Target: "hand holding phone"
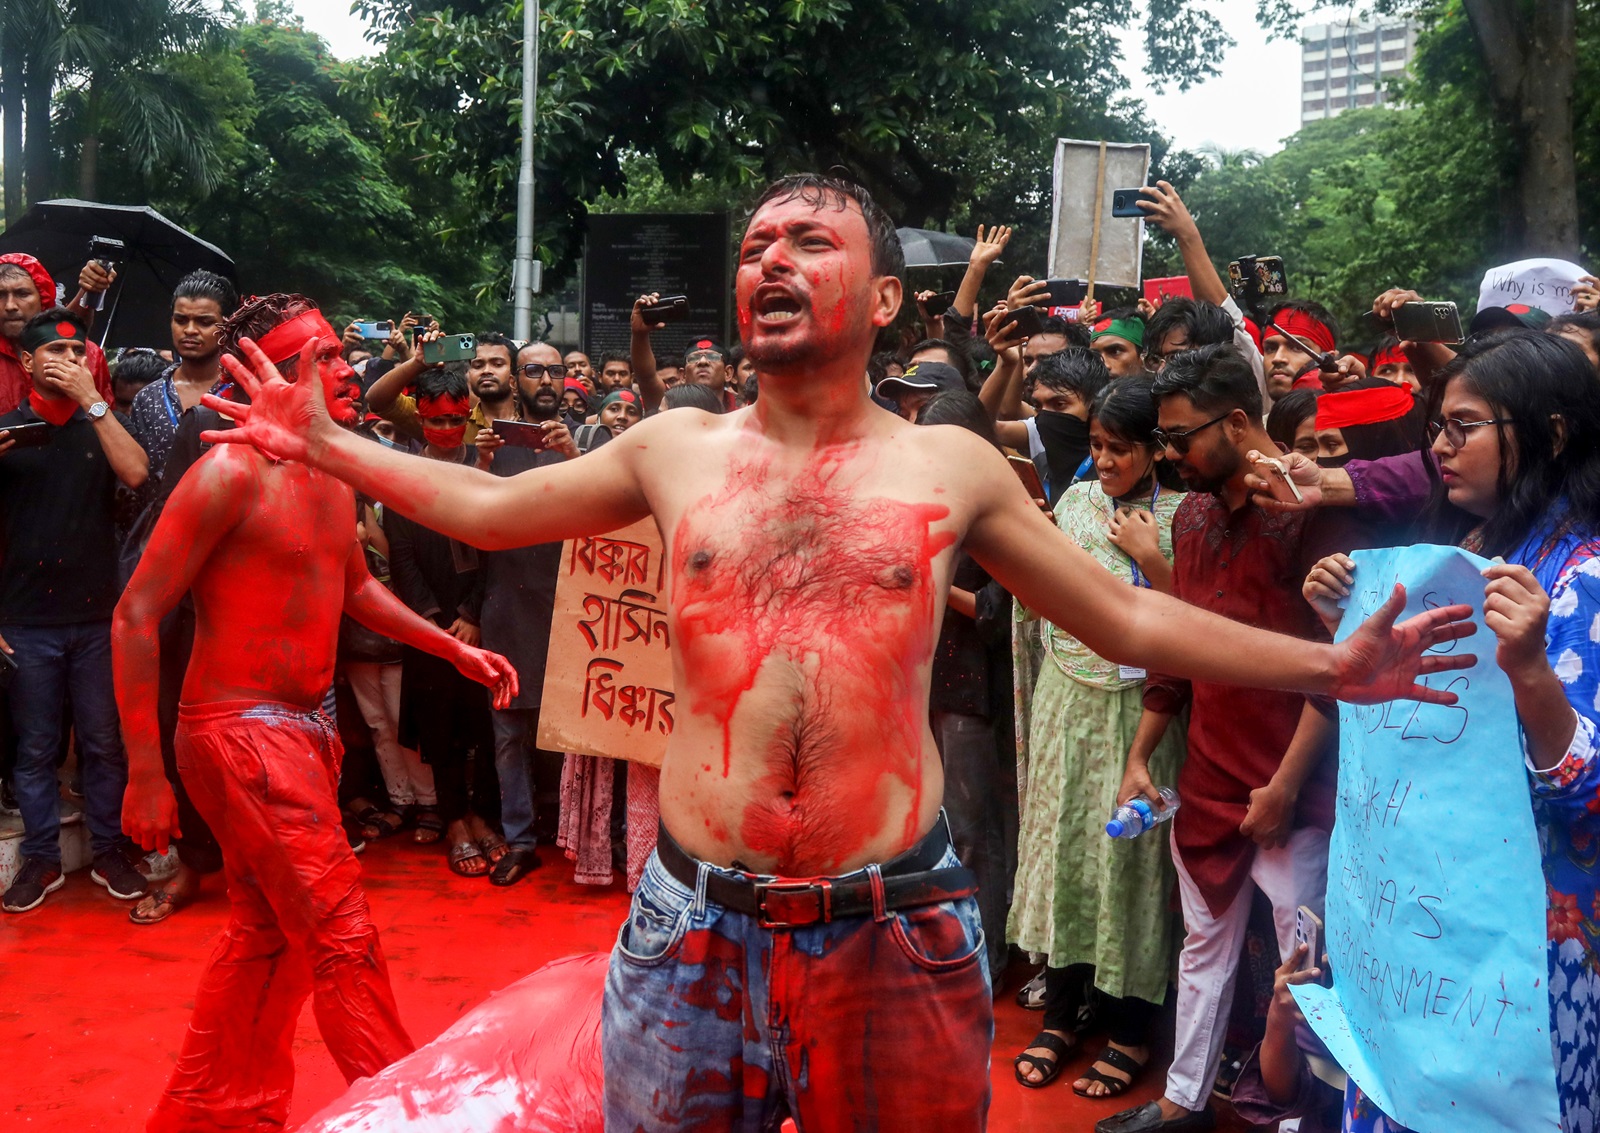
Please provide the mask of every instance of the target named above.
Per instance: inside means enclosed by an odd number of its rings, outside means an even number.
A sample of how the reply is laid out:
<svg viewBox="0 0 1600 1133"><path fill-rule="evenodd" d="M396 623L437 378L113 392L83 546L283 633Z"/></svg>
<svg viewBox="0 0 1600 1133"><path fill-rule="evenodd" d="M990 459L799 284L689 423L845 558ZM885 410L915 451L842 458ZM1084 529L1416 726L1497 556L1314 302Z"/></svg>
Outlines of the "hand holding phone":
<svg viewBox="0 0 1600 1133"><path fill-rule="evenodd" d="M1006 459L1033 500L1048 500L1047 495L1033 460L1021 456L1008 454Z"/></svg>
<svg viewBox="0 0 1600 1133"><path fill-rule="evenodd" d="M545 451L548 446L544 424L539 422L495 421L493 425L493 431L506 445L537 451Z"/></svg>
<svg viewBox="0 0 1600 1133"><path fill-rule="evenodd" d="M651 303L638 307L638 312L642 320L647 324L657 324L669 321L679 321L687 318L690 312L688 296L680 294L661 296Z"/></svg>
<svg viewBox="0 0 1600 1133"><path fill-rule="evenodd" d="M1304 502L1304 497L1299 487L1289 475L1286 461L1268 457L1263 457L1255 462L1255 468L1266 482L1272 498L1284 504L1299 504Z"/></svg>
<svg viewBox="0 0 1600 1133"><path fill-rule="evenodd" d="M422 351L422 358L425 363L436 364L445 362L469 360L476 356L476 343L474 334L459 334L443 336L430 340L425 338Z"/></svg>
<svg viewBox="0 0 1600 1133"><path fill-rule="evenodd" d="M1142 218L1146 216L1146 211L1139 207L1139 202L1142 198L1142 187L1113 189L1111 216L1117 218Z"/></svg>

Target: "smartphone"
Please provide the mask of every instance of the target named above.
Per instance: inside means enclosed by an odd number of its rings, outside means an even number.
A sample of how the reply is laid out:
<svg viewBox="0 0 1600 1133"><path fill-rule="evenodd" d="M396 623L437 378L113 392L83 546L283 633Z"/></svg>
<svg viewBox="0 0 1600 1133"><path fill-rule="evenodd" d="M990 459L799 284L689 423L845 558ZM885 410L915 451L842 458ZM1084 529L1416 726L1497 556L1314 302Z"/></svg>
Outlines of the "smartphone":
<svg viewBox="0 0 1600 1133"><path fill-rule="evenodd" d="M935 293L922 305L935 316L942 316L949 308L956 296L956 292L952 291Z"/></svg>
<svg viewBox="0 0 1600 1133"><path fill-rule="evenodd" d="M392 333L393 323L387 320L375 322L356 322L355 327L362 338L372 340L387 340Z"/></svg>
<svg viewBox="0 0 1600 1133"><path fill-rule="evenodd" d="M522 422L497 420L492 423L492 430L495 435L501 437L507 445L538 451L543 451L547 448L546 433L539 424Z"/></svg>
<svg viewBox="0 0 1600 1133"><path fill-rule="evenodd" d="M1017 476L1032 499L1046 500L1048 498L1036 467L1032 460L1026 457L1008 454L1007 459Z"/></svg>
<svg viewBox="0 0 1600 1133"><path fill-rule="evenodd" d="M1083 281L1060 279L1049 279L1045 281L1048 291L1048 302L1043 306L1052 307L1076 307L1082 304L1087 295L1087 283Z"/></svg>
<svg viewBox="0 0 1600 1133"><path fill-rule="evenodd" d="M1159 306L1169 298L1178 297L1194 297L1189 278L1186 276L1162 277L1144 280L1142 287L1143 298L1155 305Z"/></svg>
<svg viewBox="0 0 1600 1133"><path fill-rule="evenodd" d="M1419 342L1460 343L1463 339L1461 323L1456 303L1447 301L1411 301L1393 310L1394 331L1399 339Z"/></svg>
<svg viewBox="0 0 1600 1133"><path fill-rule="evenodd" d="M1308 945L1308 951L1301 970L1322 965L1324 928L1323 921L1309 907L1301 905L1296 912L1295 943ZM1322 980L1325 986L1329 985L1331 972L1323 971Z"/></svg>
<svg viewBox="0 0 1600 1133"><path fill-rule="evenodd" d="M657 302L640 308L641 317L647 322L677 321L687 318L690 311L687 295L662 295Z"/></svg>
<svg viewBox="0 0 1600 1133"><path fill-rule="evenodd" d="M13 425L0 429L0 439L12 440L15 448L39 447L49 443L54 428L47 422L41 422Z"/></svg>
<svg viewBox="0 0 1600 1133"><path fill-rule="evenodd" d="M423 345L423 361L432 364L453 361L470 360L476 356L475 334L459 334L445 336Z"/></svg>
<svg viewBox="0 0 1600 1133"><path fill-rule="evenodd" d="M1043 333L1045 314L1041 308L1033 306L1026 306L1006 313L999 321L998 326L1003 327L1013 324L1019 327L1024 337L1030 337Z"/></svg>
<svg viewBox="0 0 1600 1133"><path fill-rule="evenodd" d="M1298 486L1288 475L1286 459L1265 458L1254 465L1267 483L1272 497L1282 503L1303 503L1303 496Z"/></svg>
<svg viewBox="0 0 1600 1133"><path fill-rule="evenodd" d="M1111 216L1119 218L1142 218L1148 214L1138 206L1138 202L1147 199L1142 197L1142 188L1134 188L1114 189L1112 193L1112 207Z"/></svg>
<svg viewBox="0 0 1600 1133"><path fill-rule="evenodd" d="M1236 296L1251 298L1288 294L1286 273L1283 258L1275 256L1246 256L1230 262L1228 266L1230 288Z"/></svg>

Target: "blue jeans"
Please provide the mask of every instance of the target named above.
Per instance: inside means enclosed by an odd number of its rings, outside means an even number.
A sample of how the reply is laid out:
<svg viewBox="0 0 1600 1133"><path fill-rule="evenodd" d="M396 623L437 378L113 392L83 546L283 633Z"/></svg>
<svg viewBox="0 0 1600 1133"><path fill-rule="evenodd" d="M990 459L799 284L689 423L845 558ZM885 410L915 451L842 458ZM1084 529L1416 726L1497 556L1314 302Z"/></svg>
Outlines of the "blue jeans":
<svg viewBox="0 0 1600 1133"><path fill-rule="evenodd" d="M606 1129L615 1133L697 1130L725 1133L776 1133L786 1115L805 1133L892 1130L982 1133L989 1103L989 1055L993 1037L992 998L977 903L972 897L792 929L763 929L755 917L707 901L704 879L711 872L748 877L702 863L695 890L669 876L654 853L645 870L609 965L602 1020ZM951 848L940 866L960 864Z"/></svg>
<svg viewBox="0 0 1600 1133"><path fill-rule="evenodd" d="M533 849L536 844L534 825L537 807L534 768L537 750L535 745L539 716L538 709L511 709L492 711L496 771L500 786L501 804L501 823L508 847Z"/></svg>
<svg viewBox="0 0 1600 1133"><path fill-rule="evenodd" d="M59 865L59 789L54 759L63 739L63 712L69 696L81 755L80 774L84 797L84 812L96 856L116 848L121 838L121 807L127 780L127 763L114 696L111 657L111 622L107 620L66 626L0 626L0 635L12 647L17 667L9 695L18 744L13 786L24 820L23 855Z"/></svg>

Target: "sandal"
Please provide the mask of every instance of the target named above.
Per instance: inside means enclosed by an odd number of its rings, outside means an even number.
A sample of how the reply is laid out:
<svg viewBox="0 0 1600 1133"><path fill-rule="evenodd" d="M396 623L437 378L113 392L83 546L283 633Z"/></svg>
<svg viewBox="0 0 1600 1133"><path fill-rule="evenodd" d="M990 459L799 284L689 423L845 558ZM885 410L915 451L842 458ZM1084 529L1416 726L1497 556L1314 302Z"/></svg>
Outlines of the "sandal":
<svg viewBox="0 0 1600 1133"><path fill-rule="evenodd" d="M1027 1045L1025 1051L1014 1058L1014 1071L1018 1082L1026 1088L1042 1088L1059 1076L1066 1060L1078 1047L1077 1041L1069 1042L1047 1031L1041 1031ZM1052 1060L1027 1054L1026 1049L1041 1047L1052 1052L1056 1057ZM1025 1075L1028 1070L1039 1070L1043 1075L1039 1081L1029 1080Z"/></svg>
<svg viewBox="0 0 1600 1133"><path fill-rule="evenodd" d="M1017 1004L1024 1009L1040 1011L1044 1010L1045 1004L1045 973L1042 968L1017 991L1015 998Z"/></svg>
<svg viewBox="0 0 1600 1133"><path fill-rule="evenodd" d="M484 876L488 872L489 864L476 843L466 840L454 844L450 849L447 856L450 870L463 877L476 878ZM484 869L472 870L463 867L475 860L484 863Z"/></svg>
<svg viewBox="0 0 1600 1133"><path fill-rule="evenodd" d="M140 925L153 925L168 918L175 912L191 903L194 899L194 893L180 900L176 895L173 886L167 886L149 895L129 910L129 918L131 922ZM148 902L152 902L149 913L140 913Z"/></svg>
<svg viewBox="0 0 1600 1133"><path fill-rule="evenodd" d="M414 843L421 845L430 845L441 841L445 831L445 824L435 808L431 807L421 807L416 814L416 828L413 835Z"/></svg>
<svg viewBox="0 0 1600 1133"><path fill-rule="evenodd" d="M393 811L384 811L374 804L370 804L355 814L356 821L360 823L362 837L367 840L376 840L396 833L403 827L405 819L398 813Z"/></svg>
<svg viewBox="0 0 1600 1133"><path fill-rule="evenodd" d="M476 840L484 855L492 865L497 864L506 857L509 848L503 837L491 829L485 836Z"/></svg>
<svg viewBox="0 0 1600 1133"><path fill-rule="evenodd" d="M503 887L512 885L541 864L534 848L512 848L495 864L490 873L490 881L492 885Z"/></svg>
<svg viewBox="0 0 1600 1133"><path fill-rule="evenodd" d="M1131 1088L1147 1065L1108 1045L1099 1054L1094 1061L1130 1075L1126 1080L1110 1076L1095 1069L1093 1064L1079 1077L1090 1082L1101 1084L1105 1089L1104 1093L1096 1095L1077 1088L1076 1083L1073 1088L1076 1095L1092 1100L1117 1097Z"/></svg>

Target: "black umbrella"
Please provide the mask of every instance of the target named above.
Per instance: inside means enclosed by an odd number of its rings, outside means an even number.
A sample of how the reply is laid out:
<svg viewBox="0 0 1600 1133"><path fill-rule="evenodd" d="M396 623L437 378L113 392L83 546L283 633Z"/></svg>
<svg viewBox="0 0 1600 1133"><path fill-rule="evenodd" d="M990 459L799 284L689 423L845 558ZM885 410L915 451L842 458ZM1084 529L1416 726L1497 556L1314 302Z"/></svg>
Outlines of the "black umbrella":
<svg viewBox="0 0 1600 1133"><path fill-rule="evenodd" d="M37 203L0 235L0 253L21 252L36 256L64 288L68 299L75 291L79 272L89 257L91 238L96 236L122 241L127 250L116 265L117 280L106 295L95 329L103 347L142 346L169 348L171 294L181 277L196 269L207 269L234 281L235 263L224 252L181 228L148 206L109 205L68 198Z"/></svg>
<svg viewBox="0 0 1600 1133"><path fill-rule="evenodd" d="M975 239L934 230L904 227L896 229L904 254L907 267L966 266L975 245Z"/></svg>

